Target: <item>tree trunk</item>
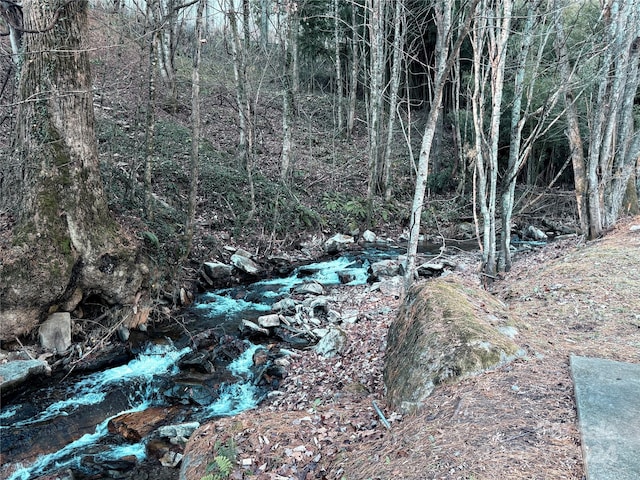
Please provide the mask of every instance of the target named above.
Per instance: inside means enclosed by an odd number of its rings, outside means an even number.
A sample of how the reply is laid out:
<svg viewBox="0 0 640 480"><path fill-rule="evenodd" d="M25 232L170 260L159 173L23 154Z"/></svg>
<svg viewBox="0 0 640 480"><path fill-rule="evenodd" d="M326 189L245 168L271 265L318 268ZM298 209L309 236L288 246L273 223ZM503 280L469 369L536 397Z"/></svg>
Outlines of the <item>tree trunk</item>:
<svg viewBox="0 0 640 480"><path fill-rule="evenodd" d="M416 277L416 265L417 249L420 231L421 218L427 181L430 155L440 110L445 83L449 72L458 54L462 42L468 31L471 15L467 15L467 19L458 32L458 37L453 46L449 47L453 35L452 28L452 18L453 0L442 0L435 3L435 18L437 29L435 71L435 76L433 85L434 91L419 155L417 175L411 211L410 227L404 283L406 292Z"/></svg>
<svg viewBox="0 0 640 480"><path fill-rule="evenodd" d="M109 214L101 182L94 125L93 102L89 61L83 42L87 28L87 1L65 2L58 0L47 4L37 1L24 1L24 25L27 30L40 30L44 33L25 35L25 62L22 69L19 89L18 126L15 150L10 164L17 167L4 179L13 183L18 196L6 195L4 187L0 194L0 205L4 207L9 203L16 207L17 221L13 232L14 248L7 252L8 261L0 267L0 339L6 340L31 331L48 311L65 308L73 311L79 298L96 295L111 304L133 304L147 267L137 262L128 241ZM56 11L60 11L55 28L46 30Z"/></svg>
<svg viewBox="0 0 640 480"><path fill-rule="evenodd" d="M337 125L338 134L342 134L344 126L343 111L343 81L340 48L342 33L341 35L342 29L340 27L340 19L339 0L333 0L334 30L334 49L335 63L336 79Z"/></svg>
<svg viewBox="0 0 640 480"><path fill-rule="evenodd" d="M367 9L369 13L370 68L369 111L369 157L368 166L369 174L367 195L368 205L368 219L371 215L374 195L380 191L379 178L379 158L381 141L380 137L381 133L380 122L381 122L384 69L384 16L386 0L367 0Z"/></svg>
<svg viewBox="0 0 640 480"><path fill-rule="evenodd" d="M357 5L355 2L351 8L351 28L352 32L351 41L351 65L349 91L348 111L347 118L347 134L350 138L353 133L355 123L357 90L358 83L359 61L359 31L357 21Z"/></svg>
<svg viewBox="0 0 640 480"><path fill-rule="evenodd" d="M199 149L201 124L200 105L200 65L203 39L203 13L206 0L199 0L196 17L194 36L194 52L192 76L192 99L191 124L192 130L191 135L190 176L190 185L188 207L185 231L186 242L184 258L188 257L192 247L194 232L195 214L197 203L199 172Z"/></svg>
<svg viewBox="0 0 640 480"><path fill-rule="evenodd" d="M483 272L491 279L497 272L496 241L496 210L498 163L498 146L507 49L507 44L510 32L511 10L513 5L511 0L507 0L498 4L481 1L476 16L472 45L474 53L473 59L474 77L473 113L474 118L476 166L478 175L478 200L483 219ZM485 131L484 120L488 102L492 106L488 116L489 126ZM490 90L490 98L487 98L487 86Z"/></svg>
<svg viewBox="0 0 640 480"><path fill-rule="evenodd" d="M281 158L281 168L280 173L282 181L286 181L290 173L293 148L293 133L295 114L296 76L297 78L295 59L297 52L298 23L297 19L298 15L295 4L291 3L287 16L287 21L285 29L285 39L283 47L284 66L283 83L283 140Z"/></svg>
<svg viewBox="0 0 640 480"><path fill-rule="evenodd" d="M393 58L390 82L389 115L387 129L387 137L383 165L383 183L385 195L385 201L390 201L392 192L391 185L391 155L393 143L395 121L397 113L396 111L398 100L398 92L400 84L401 70L405 34L404 7L404 0L396 0L394 15L394 23Z"/></svg>
<svg viewBox="0 0 640 480"><path fill-rule="evenodd" d="M155 139L156 113L155 115L156 95L156 70L158 61L157 52L157 42L156 38L158 33L152 20L154 4L150 0L147 5L147 30L151 32L151 40L148 47L149 49L148 86L148 93L145 123L145 152L144 175L144 200L145 214L148 219L153 219L153 196L152 185L155 147L154 143ZM132 188L135 182L132 178ZM135 178L135 172L131 173Z"/></svg>

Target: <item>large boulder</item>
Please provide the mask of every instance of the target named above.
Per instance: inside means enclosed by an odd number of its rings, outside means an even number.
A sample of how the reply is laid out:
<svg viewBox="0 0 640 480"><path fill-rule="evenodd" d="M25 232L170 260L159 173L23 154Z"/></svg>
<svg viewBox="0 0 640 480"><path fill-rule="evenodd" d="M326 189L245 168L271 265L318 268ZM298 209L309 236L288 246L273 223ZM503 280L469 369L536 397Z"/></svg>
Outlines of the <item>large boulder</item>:
<svg viewBox="0 0 640 480"><path fill-rule="evenodd" d="M521 348L496 328L506 323L506 316L503 305L485 291L465 286L451 279L438 279L414 285L405 297L398 316L389 329L384 365L384 380L387 390L387 400L394 408L406 413L420 409L428 397L439 384L475 375L508 362L522 354Z"/></svg>

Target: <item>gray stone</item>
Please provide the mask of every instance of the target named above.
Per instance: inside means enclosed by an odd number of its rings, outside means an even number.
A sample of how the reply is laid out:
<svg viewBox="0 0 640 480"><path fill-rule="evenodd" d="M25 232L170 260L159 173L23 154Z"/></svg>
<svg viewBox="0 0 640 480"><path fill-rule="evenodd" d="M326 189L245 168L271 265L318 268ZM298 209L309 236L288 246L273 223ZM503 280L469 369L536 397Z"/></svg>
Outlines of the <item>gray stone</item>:
<svg viewBox="0 0 640 480"><path fill-rule="evenodd" d="M363 232L362 237L364 241L369 243L373 243L375 242L377 237L376 234L369 230L365 230L365 232Z"/></svg>
<svg viewBox="0 0 640 480"><path fill-rule="evenodd" d="M337 253L346 249L348 245L354 243L354 237L352 236L341 234L336 234L325 242L323 247L326 253L330 254Z"/></svg>
<svg viewBox="0 0 640 480"><path fill-rule="evenodd" d="M396 260L384 260L372 263L371 265L371 269L373 276L377 278L384 277L392 277L398 275L400 268L400 263Z"/></svg>
<svg viewBox="0 0 640 480"><path fill-rule="evenodd" d="M50 374L50 368L47 362L40 360L16 360L0 365L0 390L3 392L13 389L26 381L31 377L35 375Z"/></svg>
<svg viewBox="0 0 640 480"><path fill-rule="evenodd" d="M331 328L320 340L315 346L314 349L317 353L325 357L332 357L342 352L346 347L348 339L346 332L338 328Z"/></svg>
<svg viewBox="0 0 640 480"><path fill-rule="evenodd" d="M525 236L534 240L539 241L543 241L547 240L547 236L544 232L537 228L532 225L528 226L525 232Z"/></svg>
<svg viewBox="0 0 640 480"><path fill-rule="evenodd" d="M264 335L269 335L269 331L265 328L261 327L255 323L245 319L243 319L241 325L242 330L247 329L256 332L266 334Z"/></svg>
<svg viewBox="0 0 640 480"><path fill-rule="evenodd" d="M261 270L260 266L255 263L254 261L247 257L237 253L232 255L230 260L233 266L251 275L257 275Z"/></svg>
<svg viewBox="0 0 640 480"><path fill-rule="evenodd" d="M314 282L308 282L310 283L305 283L298 286L294 289L294 293L299 294L305 294L322 295L324 292L324 287L320 283Z"/></svg>
<svg viewBox="0 0 640 480"><path fill-rule="evenodd" d="M316 329L312 329L312 333L318 338L323 338L328 334L330 330L326 328L314 328Z"/></svg>
<svg viewBox="0 0 640 480"><path fill-rule="evenodd" d="M271 310L274 312L291 313L295 312L297 302L293 299L289 298L284 298L277 302L272 305Z"/></svg>
<svg viewBox="0 0 640 480"><path fill-rule="evenodd" d="M346 284L351 282L355 280L356 278L355 274L347 270L342 270L344 271L338 271L337 274L339 280L341 284Z"/></svg>
<svg viewBox="0 0 640 480"><path fill-rule="evenodd" d="M640 474L640 395L640 364L634 364L602 359L571 356L570 362L575 389L576 400L585 464L586 476L588 480L637 480Z"/></svg>
<svg viewBox="0 0 640 480"><path fill-rule="evenodd" d="M130 330L125 326L121 325L117 330L117 334L119 338L122 342L125 342L129 340L130 336Z"/></svg>
<svg viewBox="0 0 640 480"><path fill-rule="evenodd" d="M187 440L200 425L198 422L189 422L186 423L162 426L156 431L160 437L170 438L171 443L186 443Z"/></svg>
<svg viewBox="0 0 640 480"><path fill-rule="evenodd" d="M356 323L360 314L359 310L355 310L354 309L350 310L346 310L342 312L342 321L345 323L352 324Z"/></svg>
<svg viewBox="0 0 640 480"><path fill-rule="evenodd" d="M417 268L417 269L419 273L423 273L425 271L442 271L444 268L444 264L439 262L429 262L421 264Z"/></svg>
<svg viewBox="0 0 640 480"><path fill-rule="evenodd" d="M399 297L402 292L404 279L400 276L396 276L383 281L377 284L378 289L385 295L390 296Z"/></svg>
<svg viewBox="0 0 640 480"><path fill-rule="evenodd" d="M279 314L275 313L276 314L271 314L259 316L257 320L259 326L267 328L280 326L281 322Z"/></svg>
<svg viewBox="0 0 640 480"><path fill-rule="evenodd" d="M203 267L204 271L209 278L214 279L225 279L230 277L232 273L232 266L223 263L218 261L211 262L204 262Z"/></svg>
<svg viewBox="0 0 640 480"><path fill-rule="evenodd" d="M328 305L329 301L328 297L324 296L318 296L316 297L311 297L307 299L303 302L303 305L308 307L312 310L312 314L316 316L321 313L326 313L328 310Z"/></svg>
<svg viewBox="0 0 640 480"><path fill-rule="evenodd" d="M327 321L331 323L338 323L341 321L341 317L340 313L334 310L329 310L327 313Z"/></svg>
<svg viewBox="0 0 640 480"><path fill-rule="evenodd" d="M61 312L50 315L47 320L40 325L39 330L39 341L42 347L49 350L55 350L59 353L65 352L71 344L71 318L69 312Z"/></svg>
<svg viewBox="0 0 640 480"><path fill-rule="evenodd" d="M485 291L464 286L454 281L439 279L414 285L406 295L397 318L392 323L389 329L384 362L384 380L387 391L387 400L392 407L404 413L416 412L423 406L437 385L475 375L508 362L524 353L514 342L500 333L491 323L492 319L499 318L504 310L504 306Z"/></svg>
<svg viewBox="0 0 640 480"><path fill-rule="evenodd" d="M175 468L179 465L183 457L183 454L169 450L159 459L160 463L165 467Z"/></svg>

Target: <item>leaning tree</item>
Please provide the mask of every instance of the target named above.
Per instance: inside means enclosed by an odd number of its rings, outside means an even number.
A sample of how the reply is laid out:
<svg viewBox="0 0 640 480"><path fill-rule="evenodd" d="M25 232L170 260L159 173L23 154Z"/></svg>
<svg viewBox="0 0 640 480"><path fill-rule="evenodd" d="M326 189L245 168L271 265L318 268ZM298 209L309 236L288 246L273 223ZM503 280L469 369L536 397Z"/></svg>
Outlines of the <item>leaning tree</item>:
<svg viewBox="0 0 640 480"><path fill-rule="evenodd" d="M93 99L88 55L85 43L88 24L86 0L24 0L23 5L23 39L15 145L11 155L0 165L0 214L14 221L10 247L4 244L0 272L0 339L6 340L31 331L48 311L72 310L84 299L90 297L111 305L130 305L133 309L147 269L136 257L135 246L127 240L109 212L101 181L94 125Z"/></svg>

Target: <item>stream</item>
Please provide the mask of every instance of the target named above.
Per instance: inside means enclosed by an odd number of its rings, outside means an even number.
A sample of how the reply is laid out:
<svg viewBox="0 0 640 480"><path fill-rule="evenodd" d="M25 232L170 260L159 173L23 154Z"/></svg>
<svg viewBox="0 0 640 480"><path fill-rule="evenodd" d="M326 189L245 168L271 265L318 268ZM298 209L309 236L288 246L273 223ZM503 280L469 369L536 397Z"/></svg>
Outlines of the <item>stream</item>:
<svg viewBox="0 0 640 480"><path fill-rule="evenodd" d="M297 268L286 278L270 279L226 289L205 292L198 297L190 312L194 320L187 325L190 334L149 336L128 362L99 371L46 382L9 399L0 409L1 463L0 477L11 480L27 480L69 468L76 478L136 478L126 471L148 458L154 434L131 440L115 433L112 427L122 415L161 411L171 424L195 426L216 417L234 415L257 406L271 386L260 383L260 376L274 359L269 356L267 364L258 369L254 358L264 347L238 337L240 323L270 312L273 303L289 296L299 285L314 282L327 286L343 282L348 271L349 285L359 285L368 282L370 262L397 257L400 250L388 249L358 252ZM193 369L195 358L199 355L210 359ZM194 337L203 339L197 351L193 349ZM287 355L284 346L277 354Z"/></svg>

